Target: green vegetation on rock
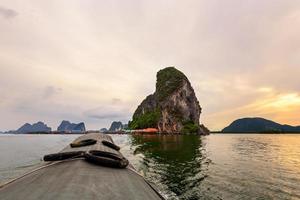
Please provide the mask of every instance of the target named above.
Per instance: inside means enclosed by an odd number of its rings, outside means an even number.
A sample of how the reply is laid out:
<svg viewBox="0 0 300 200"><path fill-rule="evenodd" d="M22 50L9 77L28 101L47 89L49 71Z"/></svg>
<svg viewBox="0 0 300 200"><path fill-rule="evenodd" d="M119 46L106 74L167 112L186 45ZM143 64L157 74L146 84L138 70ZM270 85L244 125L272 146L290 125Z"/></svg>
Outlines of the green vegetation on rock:
<svg viewBox="0 0 300 200"><path fill-rule="evenodd" d="M180 87L183 82L183 80L187 80L186 76L181 72L174 67L168 67L162 70L161 70L157 73L156 92L157 97L158 101L162 101L171 94L177 89L180 88Z"/></svg>
<svg viewBox="0 0 300 200"><path fill-rule="evenodd" d="M132 121L129 122L128 127L131 129L137 129L152 128L157 128L157 126L160 116L160 111L161 110L157 109L154 111L150 111L146 112L143 114L137 117L134 117Z"/></svg>
<svg viewBox="0 0 300 200"><path fill-rule="evenodd" d="M193 133L197 133L199 129L199 126L192 121L191 120L183 122L183 127L182 132L185 134Z"/></svg>

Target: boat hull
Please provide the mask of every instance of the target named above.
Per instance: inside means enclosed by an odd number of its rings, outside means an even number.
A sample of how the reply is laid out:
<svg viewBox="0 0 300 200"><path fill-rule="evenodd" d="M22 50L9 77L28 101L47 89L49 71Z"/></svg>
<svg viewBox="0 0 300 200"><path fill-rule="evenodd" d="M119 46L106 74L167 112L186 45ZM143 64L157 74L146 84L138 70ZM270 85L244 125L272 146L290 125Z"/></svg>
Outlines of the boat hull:
<svg viewBox="0 0 300 200"><path fill-rule="evenodd" d="M161 199L160 195L139 175L134 170L131 165L124 169L118 169L100 166L87 162L82 158L77 158L64 161L58 161L47 163L42 167L22 177L17 179L10 183L5 185L0 188L0 199L3 200L20 199L43 200L62 199L66 200L83 199L90 199L113 200L125 199L132 200L137 199L154 200ZM101 140L111 140L109 136L97 133L93 133L79 137L76 141L83 139L97 139L97 144L89 146L77 148L66 147L62 152L66 152L82 150L100 150L110 152L119 153L118 151L102 145Z"/></svg>

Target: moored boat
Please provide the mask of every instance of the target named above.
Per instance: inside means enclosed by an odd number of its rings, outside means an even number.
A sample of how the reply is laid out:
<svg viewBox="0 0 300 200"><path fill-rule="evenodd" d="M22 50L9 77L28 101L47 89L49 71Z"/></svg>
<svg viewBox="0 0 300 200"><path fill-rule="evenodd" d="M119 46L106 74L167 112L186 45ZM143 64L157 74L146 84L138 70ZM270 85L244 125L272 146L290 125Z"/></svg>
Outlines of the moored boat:
<svg viewBox="0 0 300 200"><path fill-rule="evenodd" d="M156 128L144 128L146 129L141 129L131 130L131 133L136 134L158 134L159 132L160 131Z"/></svg>

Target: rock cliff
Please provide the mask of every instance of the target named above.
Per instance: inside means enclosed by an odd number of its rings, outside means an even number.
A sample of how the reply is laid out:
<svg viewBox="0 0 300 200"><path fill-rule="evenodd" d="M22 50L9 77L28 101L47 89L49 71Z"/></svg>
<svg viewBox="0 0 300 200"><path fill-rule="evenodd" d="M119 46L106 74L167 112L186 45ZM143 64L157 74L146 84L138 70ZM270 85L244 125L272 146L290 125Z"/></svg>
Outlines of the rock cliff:
<svg viewBox="0 0 300 200"><path fill-rule="evenodd" d="M158 128L159 132L172 133L191 133L208 134L209 130L199 123L201 111L201 108L191 84L185 75L180 71L173 67L168 67L157 72L156 90L154 93L146 97L138 107L134 113L132 119L129 123L129 127L132 129L139 129L152 127L153 128Z"/></svg>
<svg viewBox="0 0 300 200"><path fill-rule="evenodd" d="M118 121L113 121L109 129L110 132L119 131L123 129L123 125L122 122Z"/></svg>

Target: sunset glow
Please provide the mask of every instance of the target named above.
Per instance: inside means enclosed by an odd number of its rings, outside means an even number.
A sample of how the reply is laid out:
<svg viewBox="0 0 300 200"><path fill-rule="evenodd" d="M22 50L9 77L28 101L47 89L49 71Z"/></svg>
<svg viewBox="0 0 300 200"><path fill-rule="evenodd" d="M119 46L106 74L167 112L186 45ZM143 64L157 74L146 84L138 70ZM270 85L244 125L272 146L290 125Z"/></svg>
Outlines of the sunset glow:
<svg viewBox="0 0 300 200"><path fill-rule="evenodd" d="M292 109L294 107L300 107L300 96L296 93L292 93L290 94L280 95L275 99L269 103L264 106L277 109L282 109L283 111Z"/></svg>

